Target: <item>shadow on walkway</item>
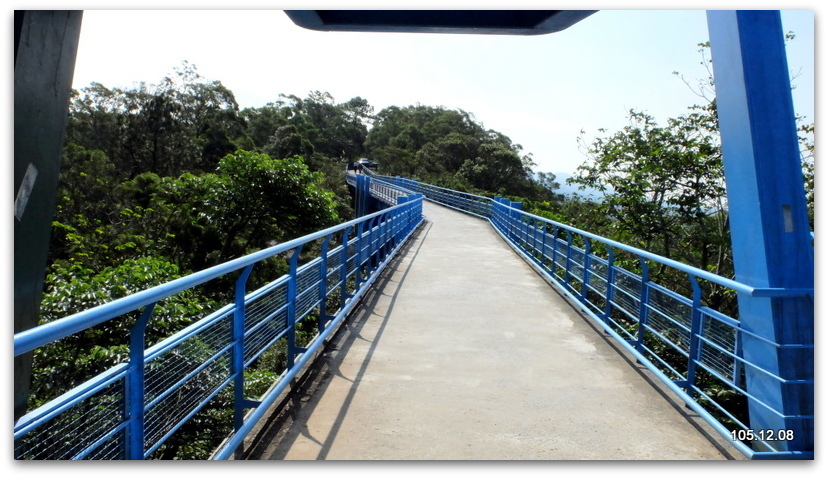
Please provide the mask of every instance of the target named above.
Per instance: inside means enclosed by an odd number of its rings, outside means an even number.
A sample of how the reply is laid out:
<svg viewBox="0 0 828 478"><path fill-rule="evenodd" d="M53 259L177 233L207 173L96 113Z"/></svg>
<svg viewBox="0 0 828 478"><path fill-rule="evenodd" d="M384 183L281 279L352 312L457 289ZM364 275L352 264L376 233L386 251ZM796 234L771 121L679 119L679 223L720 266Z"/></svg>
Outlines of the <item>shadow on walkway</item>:
<svg viewBox="0 0 828 478"><path fill-rule="evenodd" d="M267 420L252 434L253 438L246 443L243 459L276 460L284 459L287 452L301 435L321 447L316 460L326 460L329 448L338 435L341 425L393 310L396 300L408 274L427 238L432 224L425 220L423 225L414 232L408 242L389 263L349 317L345 320L326 346L324 351L300 378L296 380L286 400L280 404L275 405ZM316 394L324 394L333 376L337 376L352 383L326 439L322 442L308 434L306 422L313 413L318 403L309 399ZM358 372L352 380L344 376L340 370L341 363L357 340L371 343ZM378 319L380 323L378 330L370 340L360 334L367 321ZM390 297L390 304L386 312L381 315L375 312L378 301L383 297ZM402 275L396 282L391 279L402 270Z"/></svg>

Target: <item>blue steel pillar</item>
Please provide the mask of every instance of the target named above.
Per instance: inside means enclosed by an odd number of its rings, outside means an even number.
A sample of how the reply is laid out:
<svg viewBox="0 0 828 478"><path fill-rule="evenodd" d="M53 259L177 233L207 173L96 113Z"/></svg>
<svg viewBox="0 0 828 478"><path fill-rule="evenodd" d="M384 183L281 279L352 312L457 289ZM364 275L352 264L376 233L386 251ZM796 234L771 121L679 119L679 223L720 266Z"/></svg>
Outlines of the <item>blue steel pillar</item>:
<svg viewBox="0 0 828 478"><path fill-rule="evenodd" d="M781 19L778 11L708 11L708 19L731 227L736 280L766 291L750 295L739 294L739 316L743 328L756 336L743 334L743 353L746 360L760 365L767 373L745 366L746 385L749 395L750 428L756 432L763 430L792 430L793 440L772 441L773 448L786 451L814 451L813 323L814 251L811 242Z"/></svg>
<svg viewBox="0 0 828 478"><path fill-rule="evenodd" d="M48 259L51 226L54 214L70 95L82 21L83 11L31 10L14 10L14 171L14 332L18 333L37 326ZM14 419L26 414L31 376L33 353L28 353L14 357Z"/></svg>
<svg viewBox="0 0 828 478"><path fill-rule="evenodd" d="M370 192L370 177L360 174L356 174L356 185L355 189L356 197L356 216L361 217L368 214L370 212L369 208L371 199Z"/></svg>

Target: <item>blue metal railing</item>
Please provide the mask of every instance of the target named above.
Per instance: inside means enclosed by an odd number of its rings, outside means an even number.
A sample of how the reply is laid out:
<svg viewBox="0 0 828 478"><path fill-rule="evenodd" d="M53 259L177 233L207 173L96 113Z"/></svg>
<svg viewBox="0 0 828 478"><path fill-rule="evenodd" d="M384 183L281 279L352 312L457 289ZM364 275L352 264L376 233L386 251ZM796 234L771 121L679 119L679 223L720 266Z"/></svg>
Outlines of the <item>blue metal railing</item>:
<svg viewBox="0 0 828 478"><path fill-rule="evenodd" d="M148 459L179 429L223 390L233 390L234 431L213 458L228 459L261 417L332 334L389 261L423 221L421 194L393 195L398 204L382 211L249 255L14 335L15 357L136 310L143 309L130 334L130 361L116 366L21 417L14 426L15 459ZM178 293L237 272L234 301L145 351L144 334L156 304ZM244 371L280 341L287 342L287 366L276 383L260 399L252 400L245 396ZM289 273L248 294L246 284L255 265L281 254L289 254ZM296 325L317 313L319 333L303 348L296 343ZM299 265L300 252L312 246L320 249L314 260Z"/></svg>
<svg viewBox="0 0 828 478"><path fill-rule="evenodd" d="M760 340L782 353L790 349L813 349L813 344L783 344L771 342L741 327L740 321L703 304L704 291L715 287L754 297L813 296L813 290L756 288L523 211L520 204L498 197L493 199L445 189L404 178L374 175L379 178L423 194L431 201L486 219L516 251L577 304L604 329L745 456L754 459L813 458L813 450L780 450L776 442L786 440L766 440L729 407L726 400L710 390L727 390L723 396L736 395L745 403L766 408L784 419L804 423L804 428L813 427L814 415L789 415L748 390L744 382L745 370L781 383L813 387L813 376L808 380L783 378L745 359L741 353L741 344L748 339ZM651 279L651 263L672 269L675 275L684 275L689 296L683 295ZM638 264L639 271L633 272L622 267L618 257L623 253L629 262Z"/></svg>
<svg viewBox="0 0 828 478"><path fill-rule="evenodd" d="M714 383L713 390L728 390L757 406L764 407L789 420L813 423L814 415L788 415L782 410L776 410L766 399L748 391L743 378L746 369L776 381L812 386L814 380L788 380L760 367L742 357L740 343L749 338L765 341L781 353L790 348L813 348L813 345L773 343L741 327L740 321L702 304L703 287L718 287L755 297L775 297L813 294L812 290L791 290L756 288L635 248L522 211L507 199L496 198L491 223L512 246L539 271L553 282L622 345L740 451L749 458L813 458L813 451L778 450L775 440L763 440L714 393L702 385L702 373L707 384ZM686 276L690 298L678 293L652 280L650 262L664 266ZM640 264L640 272L630 272L615 263L620 252L632 257ZM753 434L751 443L743 438Z"/></svg>
<svg viewBox="0 0 828 478"><path fill-rule="evenodd" d="M375 180L379 180L397 187L404 188L410 191L422 194L430 201L467 213L484 218L490 218L492 214L493 199L486 197L440 187L407 178L381 175L374 173L368 169L364 169L365 173Z"/></svg>
<svg viewBox="0 0 828 478"><path fill-rule="evenodd" d="M813 291L754 288L521 210L519 203L462 193L405 178L382 176L367 171L370 196L388 202L396 199L401 204L350 222L195 274L14 336L16 356L129 312L144 308L133 333L130 359L21 418L15 425L15 456L19 458L147 458L214 396L233 385L236 429L214 457L228 458L264 413L337 326L397 249L422 221L422 195L432 201L486 219L518 253L573 300L610 335L748 458L813 458L813 451L777 450L773 440L763 440L717 395L705 386L711 382L750 403L766 408L786 419L814 424L814 415L790 416L749 391L743 382L746 369L780 382L813 386L813 380L790 380L763 369L741 356L741 343L748 339L762 340L781 353L790 348L810 348L814 345L772 343L741 327L739 320L704 305L704 288L716 287L754 297L813 296ZM153 305L168 296L238 270L236 304L230 304L147 350L143 350L143 329L151 318ZM261 400L251 401L244 397L243 370L281 339L288 339L288 366L277 383ZM253 264L287 251L290 255L290 273L248 295L244 286ZM316 339L303 349L294 344L296 323L319 309L321 327ZM686 277L687 296L653 279L651 262ZM319 257L301 266L297 260L304 244L321 241ZM333 299L337 311L328 316L325 311Z"/></svg>

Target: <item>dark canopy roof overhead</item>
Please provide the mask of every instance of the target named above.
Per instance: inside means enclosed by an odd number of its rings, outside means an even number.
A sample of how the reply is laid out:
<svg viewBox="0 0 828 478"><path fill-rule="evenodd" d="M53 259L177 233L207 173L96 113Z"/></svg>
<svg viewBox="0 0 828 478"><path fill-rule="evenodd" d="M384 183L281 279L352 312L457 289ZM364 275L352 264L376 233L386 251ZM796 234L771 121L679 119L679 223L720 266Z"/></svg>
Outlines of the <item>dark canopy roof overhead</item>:
<svg viewBox="0 0 828 478"><path fill-rule="evenodd" d="M447 33L533 35L547 34L563 30L594 13L594 10L287 10L286 13L295 24L308 29L322 31L345 31Z"/></svg>

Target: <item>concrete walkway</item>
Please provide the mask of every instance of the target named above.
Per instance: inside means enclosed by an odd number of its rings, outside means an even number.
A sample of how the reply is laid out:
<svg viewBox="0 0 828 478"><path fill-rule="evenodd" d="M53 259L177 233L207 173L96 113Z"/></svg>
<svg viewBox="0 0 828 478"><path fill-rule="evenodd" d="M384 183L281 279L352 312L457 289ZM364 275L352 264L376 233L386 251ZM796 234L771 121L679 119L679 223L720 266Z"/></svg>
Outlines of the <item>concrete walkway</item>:
<svg viewBox="0 0 828 478"><path fill-rule="evenodd" d="M698 418L650 381L641 367L618 350L507 245L487 222L427 202L425 212L428 221L400 257L386 271L333 343L335 350L325 354L302 390L264 422L248 444L248 459L329 460L643 460L717 460L733 458L728 449L713 442Z"/></svg>

